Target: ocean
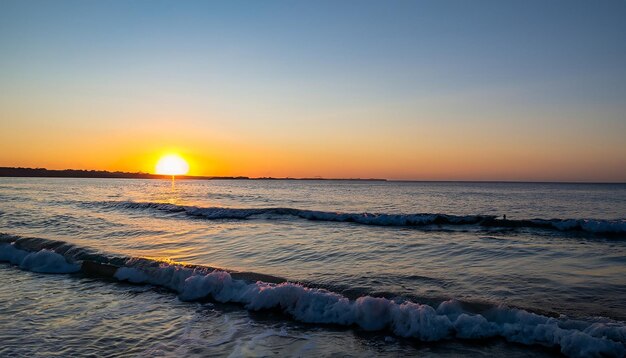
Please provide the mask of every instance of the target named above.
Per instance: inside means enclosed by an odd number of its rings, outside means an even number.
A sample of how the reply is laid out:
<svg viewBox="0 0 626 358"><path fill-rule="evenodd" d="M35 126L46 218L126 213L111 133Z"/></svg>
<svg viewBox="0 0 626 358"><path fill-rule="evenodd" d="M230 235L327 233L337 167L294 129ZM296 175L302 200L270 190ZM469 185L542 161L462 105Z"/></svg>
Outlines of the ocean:
<svg viewBox="0 0 626 358"><path fill-rule="evenodd" d="M0 356L413 356L510 356L624 357L626 353L626 184L410 182L258 180L175 180L36 178L0 178Z"/></svg>

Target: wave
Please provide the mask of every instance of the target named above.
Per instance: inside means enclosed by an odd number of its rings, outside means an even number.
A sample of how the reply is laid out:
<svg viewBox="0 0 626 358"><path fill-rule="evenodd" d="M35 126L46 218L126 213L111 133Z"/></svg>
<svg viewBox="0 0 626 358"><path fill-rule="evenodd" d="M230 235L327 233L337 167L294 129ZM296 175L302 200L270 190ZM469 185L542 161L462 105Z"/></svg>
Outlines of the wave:
<svg viewBox="0 0 626 358"><path fill-rule="evenodd" d="M162 262L138 258L126 258L111 256L62 242L0 234L0 261L7 261L25 270L53 273L68 273L80 271L87 274L94 274L137 284L149 284L167 288L177 293L182 301L193 301L207 299L241 304L248 310L278 310L298 321L314 324L329 324L345 326L356 326L369 331L387 330L398 336L417 339L423 341L438 341L455 338L468 340L501 337L511 342L560 348L561 352L570 357L587 357L591 356L622 357L626 354L626 324L601 318L588 321L549 317L519 309L502 306L491 307L480 312L471 312L457 300L444 301L436 307L419 303L368 296L363 296L353 300L334 292L283 281L270 282L256 279L254 275L237 276L238 273L204 267Z"/></svg>
<svg viewBox="0 0 626 358"><path fill-rule="evenodd" d="M12 244L5 244L0 244L0 261L5 261L18 266L22 269L35 272L44 273L71 273L79 271L81 267L78 263L68 263L63 256L47 249L43 249L33 252L18 249Z"/></svg>
<svg viewBox="0 0 626 358"><path fill-rule="evenodd" d="M344 222L376 226L409 227L456 226L470 226L500 228L532 228L562 231L575 231L596 234L622 236L626 235L626 219L609 220L591 219L524 219L520 220L500 219L496 216L490 215L459 215L422 213L412 214L366 213L344 213L288 208L273 207L269 208L236 208L187 206L164 203L120 201L122 202L108 202L100 203L107 207L122 209L156 210L174 213L182 213L186 215L210 220L225 219L236 219L240 220L264 216L289 216L313 221L332 222Z"/></svg>

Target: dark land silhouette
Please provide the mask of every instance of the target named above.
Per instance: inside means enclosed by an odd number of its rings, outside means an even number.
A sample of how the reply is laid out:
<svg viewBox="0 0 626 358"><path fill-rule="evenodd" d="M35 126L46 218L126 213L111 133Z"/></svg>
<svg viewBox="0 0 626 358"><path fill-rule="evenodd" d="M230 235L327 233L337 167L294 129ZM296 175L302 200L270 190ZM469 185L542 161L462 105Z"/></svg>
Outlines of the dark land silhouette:
<svg viewBox="0 0 626 358"><path fill-rule="evenodd" d="M97 170L77 170L73 169L55 170L51 170L43 168L2 167L0 167L0 177L40 177L73 178L112 178L135 179L172 179L171 175L163 175L138 172L134 173L115 171L116 172ZM321 178L317 177L313 178L289 178L261 177L253 178L245 176L201 176L175 175L176 179L216 180L224 179L237 180L350 180L373 181L386 181L386 179L370 178L366 179L357 178L345 179Z"/></svg>

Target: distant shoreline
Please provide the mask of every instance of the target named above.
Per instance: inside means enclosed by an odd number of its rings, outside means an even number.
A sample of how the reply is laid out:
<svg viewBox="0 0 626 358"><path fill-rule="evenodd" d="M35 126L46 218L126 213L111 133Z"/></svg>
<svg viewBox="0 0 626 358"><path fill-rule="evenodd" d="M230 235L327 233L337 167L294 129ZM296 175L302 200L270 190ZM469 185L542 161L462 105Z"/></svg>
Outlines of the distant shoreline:
<svg viewBox="0 0 626 358"><path fill-rule="evenodd" d="M624 185L626 182L596 182L574 181L534 181L512 180L400 180L393 180L382 178L333 178L311 177L300 178L284 177L259 177L237 176L197 176L181 175L175 177L176 179L201 180L265 180L288 181L352 181L375 182L410 183L509 183L552 184L589 184ZM134 173L115 171L116 172L97 170L76 170L72 169L56 170L41 168L0 167L0 177L23 177L46 178L94 178L127 179L150 179L171 180L172 176L145 173L139 172Z"/></svg>
<svg viewBox="0 0 626 358"><path fill-rule="evenodd" d="M152 174L139 172L135 173L115 171L115 172L96 170L76 170L72 169L58 170L51 170L43 168L2 167L0 167L0 177L32 177L55 178L100 178L123 179L171 179L173 176L166 175ZM208 180L313 180L324 181L328 180L339 181L372 181L383 182L388 179L376 178L296 178L286 177L282 178L270 177L225 176L202 176L176 175L175 179Z"/></svg>

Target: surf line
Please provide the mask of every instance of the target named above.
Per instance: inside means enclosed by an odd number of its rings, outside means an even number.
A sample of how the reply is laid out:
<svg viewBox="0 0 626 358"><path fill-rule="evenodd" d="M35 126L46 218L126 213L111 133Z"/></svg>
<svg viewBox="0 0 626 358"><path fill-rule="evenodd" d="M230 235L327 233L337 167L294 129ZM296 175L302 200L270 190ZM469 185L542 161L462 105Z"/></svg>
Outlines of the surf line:
<svg viewBox="0 0 626 358"><path fill-rule="evenodd" d="M170 289L183 301L192 301L210 299L219 302L237 303L252 311L265 310L278 310L295 320L307 323L355 326L368 331L389 331L398 336L426 341L438 341L448 339L481 339L501 337L511 342L560 348L561 352L570 357L598 356L621 357L626 354L624 331L626 327L610 323L576 321L544 316L519 309L498 306L481 313L469 312L456 300L444 301L437 308L408 301L400 302L378 297L364 296L351 300L344 296L327 290L307 287L278 278L267 276L260 280L258 275L250 273L240 273L190 265L173 264L138 258L111 257L60 241L24 238L0 234L0 261L6 261L25 270L49 273L69 273L82 272L89 275L138 284L149 284Z"/></svg>

